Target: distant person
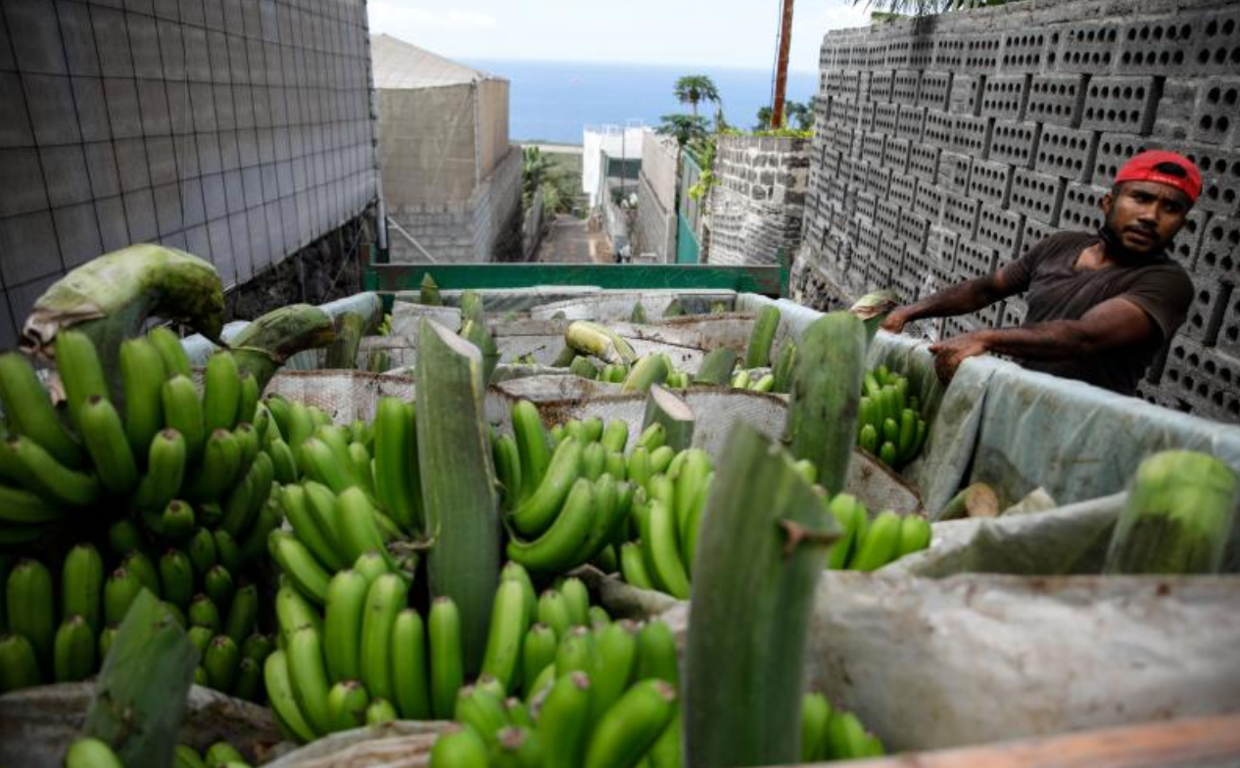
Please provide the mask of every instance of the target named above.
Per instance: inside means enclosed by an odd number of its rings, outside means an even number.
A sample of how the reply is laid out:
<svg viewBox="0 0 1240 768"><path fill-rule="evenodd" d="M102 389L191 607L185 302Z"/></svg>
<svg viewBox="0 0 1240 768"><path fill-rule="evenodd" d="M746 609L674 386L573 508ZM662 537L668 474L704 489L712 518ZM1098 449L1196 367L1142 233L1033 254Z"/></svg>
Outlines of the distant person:
<svg viewBox="0 0 1240 768"><path fill-rule="evenodd" d="M969 314L1010 296L1028 292L1026 318L1019 328L985 329L942 340L930 347L939 377L947 382L966 358L991 352L1010 356L1023 367L1085 382L1126 395L1135 395L1137 384L1160 349L1184 321L1195 289L1185 269L1166 254L1202 189L1201 174L1190 160L1171 151L1148 151L1135 155L1120 170L1109 193L1099 201L1105 223L1096 233L1064 232L1045 237L1022 257L991 274L951 286L920 301L892 311L882 327L898 334L909 321Z"/></svg>

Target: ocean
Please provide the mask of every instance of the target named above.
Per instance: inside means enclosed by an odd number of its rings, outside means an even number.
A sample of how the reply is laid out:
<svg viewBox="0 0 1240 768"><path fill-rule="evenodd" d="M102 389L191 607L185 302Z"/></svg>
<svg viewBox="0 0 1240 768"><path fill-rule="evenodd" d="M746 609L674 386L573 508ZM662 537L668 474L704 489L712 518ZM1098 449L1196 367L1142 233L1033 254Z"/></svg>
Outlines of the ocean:
<svg viewBox="0 0 1240 768"><path fill-rule="evenodd" d="M753 129L758 109L770 103L772 76L769 70L684 66L483 59L463 59L468 66L510 80L510 138L515 141L540 141L580 145L585 126L639 124L658 126L662 115L690 111L688 105L681 105L671 93L676 79L687 74L707 74L713 79L723 102L725 121L739 128ZM791 72L788 79L788 99L805 102L816 93L817 75L811 72ZM713 119L713 105L699 105L699 112Z"/></svg>

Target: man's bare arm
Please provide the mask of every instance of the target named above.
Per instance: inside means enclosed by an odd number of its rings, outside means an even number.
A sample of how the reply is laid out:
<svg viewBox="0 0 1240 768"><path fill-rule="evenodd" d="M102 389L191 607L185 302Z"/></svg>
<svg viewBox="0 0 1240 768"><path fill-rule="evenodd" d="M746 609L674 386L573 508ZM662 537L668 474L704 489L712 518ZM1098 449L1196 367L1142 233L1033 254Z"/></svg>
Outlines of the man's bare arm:
<svg viewBox="0 0 1240 768"><path fill-rule="evenodd" d="M1095 354L1117 348L1136 345L1148 341L1158 333L1157 327L1143 309L1121 296L1104 302L1093 308L1078 320L1062 320L1043 323L1023 328L1010 328L980 331L977 335L989 351L1029 360L1051 361L1068 359Z"/></svg>
<svg viewBox="0 0 1240 768"><path fill-rule="evenodd" d="M953 285L910 305L898 308L891 313L883 326L887 330L899 332L907 322L928 318L959 316L982 309L1017 292L1005 275L1001 271Z"/></svg>

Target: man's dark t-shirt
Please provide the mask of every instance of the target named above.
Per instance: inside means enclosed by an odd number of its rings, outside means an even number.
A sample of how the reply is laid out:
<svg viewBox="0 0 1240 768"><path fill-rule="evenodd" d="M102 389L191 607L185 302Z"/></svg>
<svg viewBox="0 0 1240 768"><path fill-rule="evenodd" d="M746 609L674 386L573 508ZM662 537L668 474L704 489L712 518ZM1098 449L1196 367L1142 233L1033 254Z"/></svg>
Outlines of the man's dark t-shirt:
<svg viewBox="0 0 1240 768"><path fill-rule="evenodd" d="M1078 359L1058 361L1017 360L1023 367L1085 382L1127 395L1135 394L1137 383L1162 346L1185 320L1195 290L1184 268L1163 253L1135 265L1113 265L1094 270L1077 270L1074 265L1083 250L1101 241L1097 233L1063 232L1045 238L1022 257L1004 268L1004 275L1017 292L1028 292L1025 326L1056 320L1077 320L1092 308L1112 298L1122 297L1143 309L1159 332L1155 338L1140 346L1117 349Z"/></svg>

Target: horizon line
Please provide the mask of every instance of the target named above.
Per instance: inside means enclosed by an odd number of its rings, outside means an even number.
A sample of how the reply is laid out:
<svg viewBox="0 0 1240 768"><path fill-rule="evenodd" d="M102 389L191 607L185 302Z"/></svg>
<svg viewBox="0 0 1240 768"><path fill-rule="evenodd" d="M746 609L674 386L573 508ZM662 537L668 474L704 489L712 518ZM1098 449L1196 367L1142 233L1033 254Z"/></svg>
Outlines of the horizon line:
<svg viewBox="0 0 1240 768"><path fill-rule="evenodd" d="M446 57L480 62L493 61L551 64L621 65L656 68L673 67L692 67L753 72L771 72L770 67L674 62L625 61L613 59L563 59L511 57L478 56L467 54L456 55L452 54L438 54ZM819 71L812 69L789 69L789 74L817 76Z"/></svg>

